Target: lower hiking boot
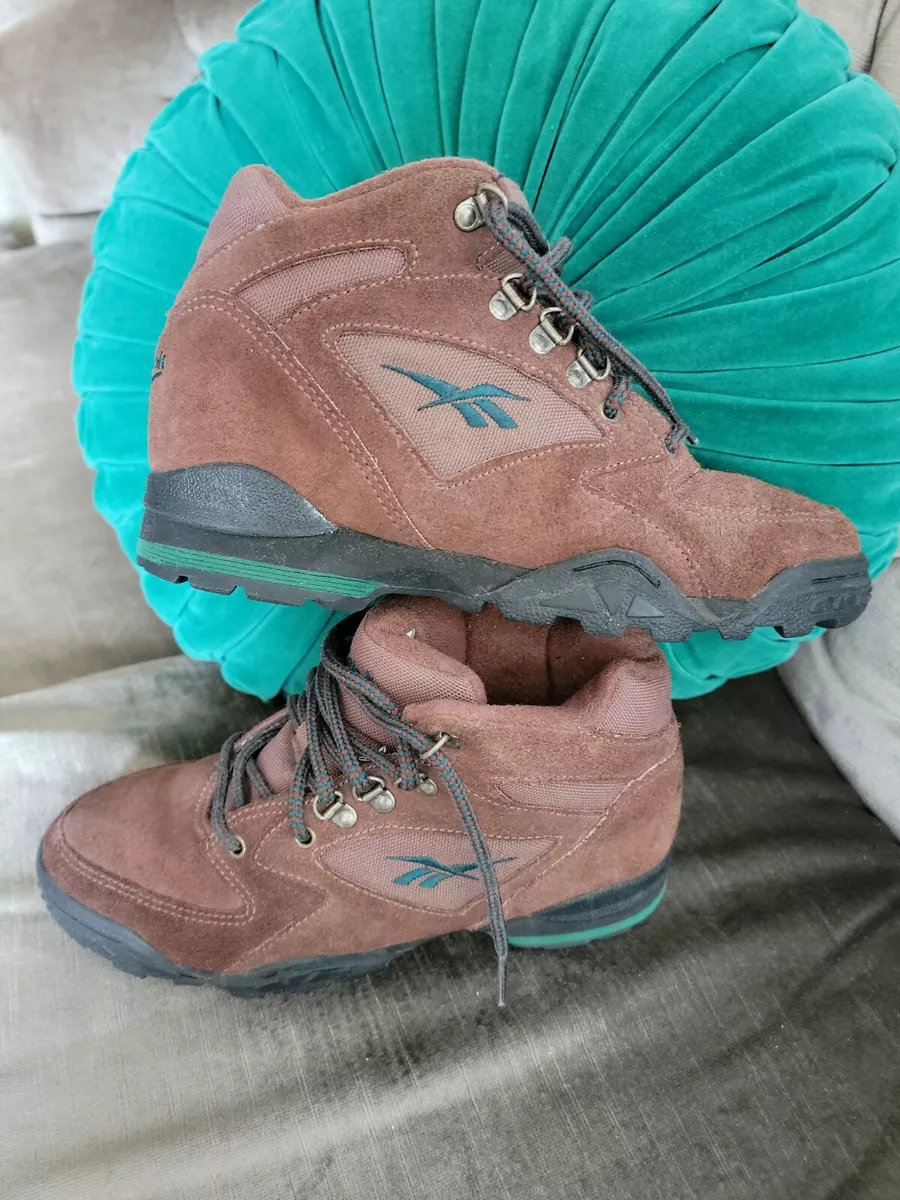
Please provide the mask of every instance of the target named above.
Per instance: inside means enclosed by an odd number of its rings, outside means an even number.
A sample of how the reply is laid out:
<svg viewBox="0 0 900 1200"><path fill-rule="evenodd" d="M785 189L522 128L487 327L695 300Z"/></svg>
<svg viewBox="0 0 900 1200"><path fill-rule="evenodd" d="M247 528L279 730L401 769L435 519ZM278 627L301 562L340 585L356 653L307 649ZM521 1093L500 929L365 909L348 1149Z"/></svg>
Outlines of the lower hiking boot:
<svg viewBox="0 0 900 1200"><path fill-rule="evenodd" d="M101 787L77 800L52 824L42 843L37 870L49 911L72 937L130 974L213 984L246 996L272 990L303 990L376 970L426 940L459 930L492 932L502 974L508 946L551 948L577 945L624 931L651 915L663 895L669 854L679 817L683 760L664 658L645 634L600 640L569 621L547 630L505 620L495 609L467 616L434 599L382 600L359 623L347 655L345 625L333 631L304 696L291 696L286 708L245 735L228 739L218 756L146 770Z"/></svg>
<svg viewBox="0 0 900 1200"><path fill-rule="evenodd" d="M564 237L550 248L516 186L479 162L442 158L404 167L320 200L303 202L264 166L246 167L233 178L165 327L153 374L149 434L151 464L138 561L157 576L225 594L240 585L251 598L358 611L384 593L433 595L470 612L492 601L510 618L546 626L559 616L577 618L587 631L608 636L639 625L661 641L681 641L696 631L716 629L726 638L745 638L756 626L773 626L790 636L849 623L864 609L871 586L856 532L842 513L753 478L700 469L685 446L692 438L658 381L591 316L591 296L566 285L558 272L571 247Z"/></svg>

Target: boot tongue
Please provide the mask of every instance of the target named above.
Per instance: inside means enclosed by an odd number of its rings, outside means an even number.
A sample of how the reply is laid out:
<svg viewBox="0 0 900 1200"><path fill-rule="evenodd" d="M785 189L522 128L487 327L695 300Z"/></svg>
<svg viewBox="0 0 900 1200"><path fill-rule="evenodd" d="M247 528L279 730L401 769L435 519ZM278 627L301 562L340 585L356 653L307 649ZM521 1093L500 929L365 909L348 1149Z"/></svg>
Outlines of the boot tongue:
<svg viewBox="0 0 900 1200"><path fill-rule="evenodd" d="M354 635L350 652L353 665L373 678L403 710L408 705L443 699L451 699L482 705L487 703L485 687L480 677L466 664L467 634L464 614L435 599L404 597L382 602L367 613ZM347 720L366 735L384 742L387 736L384 728L367 715L356 698L345 692L342 699L342 707Z"/></svg>
<svg viewBox="0 0 900 1200"><path fill-rule="evenodd" d="M274 738L266 744L256 757L257 765L263 777L275 793L280 794L289 790L298 761L306 746L305 726L295 730L288 721Z"/></svg>
<svg viewBox="0 0 900 1200"><path fill-rule="evenodd" d="M466 623L463 614L436 600L425 598L399 598L381 602L365 615L352 640L350 658L356 668L371 676L403 710L406 706L444 698L484 705L487 701L485 687L480 677L464 663L467 649ZM289 723L257 755L257 765L270 787L279 794L289 790L296 764L306 745L305 728L293 731ZM391 738L385 728L368 716L355 696L342 689L342 710L348 723L380 744L391 744Z"/></svg>

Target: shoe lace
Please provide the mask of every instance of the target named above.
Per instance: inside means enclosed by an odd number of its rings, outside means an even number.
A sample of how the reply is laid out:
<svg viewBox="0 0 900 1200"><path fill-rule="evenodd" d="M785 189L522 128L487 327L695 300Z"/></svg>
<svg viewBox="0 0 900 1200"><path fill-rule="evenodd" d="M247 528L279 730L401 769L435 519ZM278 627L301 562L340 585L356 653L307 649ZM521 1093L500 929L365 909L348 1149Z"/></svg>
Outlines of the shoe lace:
<svg viewBox="0 0 900 1200"><path fill-rule="evenodd" d="M308 742L295 767L288 799L291 832L301 846L310 845L315 838L306 821L306 806L333 803L339 779L347 778L357 796L371 785L373 768L405 790L414 791L423 779L420 764L426 757L446 786L470 840L486 894L489 924L497 959L498 1005L504 1006L508 941L501 896L492 856L463 783L444 747L457 741L444 733L433 739L403 719L401 709L375 681L338 657L334 649L334 635L330 635L323 648L320 664L309 673L305 693L288 696L286 709L242 739L239 733L228 738L221 748L209 818L213 831L231 853L240 856L245 844L228 827L228 815L247 804L245 779L263 800L276 796L257 764L258 753L289 723L294 731L305 723ZM393 747L377 747L345 721L340 704L341 687L356 697L364 712L393 739Z"/></svg>
<svg viewBox="0 0 900 1200"><path fill-rule="evenodd" d="M697 439L679 415L666 390L653 374L592 315L593 297L588 290L570 288L558 272L572 252L571 240L562 236L551 247L530 210L506 200L493 186L485 186L475 197L482 219L499 244L522 263L524 280L533 287L536 299L560 311L554 320L567 343L572 337L599 376L613 371L614 387L604 405L605 415L615 418L621 408L627 391L636 383L640 385L652 403L670 421L671 429L666 439L666 448L673 453L681 443L696 445Z"/></svg>

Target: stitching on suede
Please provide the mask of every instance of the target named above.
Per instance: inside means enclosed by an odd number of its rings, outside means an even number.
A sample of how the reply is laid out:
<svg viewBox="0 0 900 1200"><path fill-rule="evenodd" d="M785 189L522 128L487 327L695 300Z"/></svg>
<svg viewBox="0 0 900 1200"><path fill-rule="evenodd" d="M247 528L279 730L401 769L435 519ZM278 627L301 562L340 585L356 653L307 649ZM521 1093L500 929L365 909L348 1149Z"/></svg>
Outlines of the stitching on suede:
<svg viewBox="0 0 900 1200"><path fill-rule="evenodd" d="M419 168L418 173L422 175L439 176L451 174L461 174L463 170L472 172L478 161L471 159L448 165L443 159L436 159L434 165L423 170L421 164L406 164L385 173L338 192L334 192L318 199L303 201L306 209L334 207L349 200L345 192L352 190L358 195L365 195L388 188L400 186L406 183L414 173L413 168ZM499 176L493 171L492 178L496 180Z"/></svg>
<svg viewBox="0 0 900 1200"><path fill-rule="evenodd" d="M203 815L204 809L207 805L207 799L211 800L210 786L216 773L216 767L211 767L208 773L201 783L196 794L196 798L193 803L194 811L194 823L195 831L199 837L204 838L208 835L208 829L204 827ZM206 796L210 792L209 798Z"/></svg>
<svg viewBox="0 0 900 1200"><path fill-rule="evenodd" d="M424 281L471 280L478 277L470 272L458 272L439 275L407 275L401 274L352 284L335 292L311 296L287 317L282 319L275 327L280 329L295 319L306 315L320 304L339 296L348 296L378 287L410 285Z"/></svg>
<svg viewBox="0 0 900 1200"><path fill-rule="evenodd" d="M415 244L406 239L369 239L338 243L333 243L311 249L298 250L277 259L243 277L228 287L232 293L246 284L265 277L287 263L298 265L317 259L324 258L362 248L397 249L409 249L412 253L411 258L403 251L408 270L413 267L418 258L418 250ZM345 289L339 289L334 294L340 294ZM388 276L389 280L400 276ZM384 282L380 280L373 282Z"/></svg>
<svg viewBox="0 0 900 1200"><path fill-rule="evenodd" d="M724 508L729 516L767 516L774 519L789 520L802 520L806 522L825 522L834 520L834 514L829 512L821 513L808 513L802 509L794 508L780 510L763 506L756 507L752 506L740 509ZM690 512L700 516L709 515L710 506L698 506L687 504L682 504L679 500L679 508L683 511Z"/></svg>
<svg viewBox="0 0 900 1200"><path fill-rule="evenodd" d="M285 223L297 214L298 208L293 208L278 217L273 218L244 232L232 240L219 247L206 257L197 267L198 272L204 271L210 264L227 250L237 245L252 235L266 229L273 228Z"/></svg>
<svg viewBox="0 0 900 1200"><path fill-rule="evenodd" d="M195 808L195 823L198 833L203 839L204 854L208 863L224 881L242 896L248 908L247 921L251 921L255 913L255 901L252 895L241 882L235 871L219 859L213 851L218 847L218 840L209 831L204 829L202 816L204 807L211 801L210 785L216 775L216 768L212 768L201 786L199 798Z"/></svg>
<svg viewBox="0 0 900 1200"><path fill-rule="evenodd" d="M618 801L619 796L628 784L624 781L612 780L604 780L605 783L622 783L622 788L612 801L607 804L605 808L595 807L578 807L562 805L557 806L549 803L515 800L503 790L503 784L496 784L498 793L513 807L521 805L527 809L539 812L562 813L571 816L588 818L595 814L602 814ZM548 781L517 778L507 784L533 783L542 784ZM563 780L554 780L553 783L571 783L575 785L591 782L583 780L575 781Z"/></svg>
<svg viewBox="0 0 900 1200"><path fill-rule="evenodd" d="M600 475L605 474L622 467L653 461L660 461L669 453L663 450L654 454L619 460L602 466L592 468L585 474L584 478L588 478L594 475Z"/></svg>
<svg viewBox="0 0 900 1200"><path fill-rule="evenodd" d="M376 496L390 522L401 532L406 532L403 520L426 547L430 544L409 516L375 458L335 403L303 365L285 341L273 330L268 329L248 306L246 316L252 314L265 338L275 340L277 353L287 361L280 364L287 375L296 382L334 431L372 486ZM326 413L310 392L310 388L318 395L362 454L361 458L353 452L352 446L342 438L337 428L329 421ZM378 495L379 486L394 505L394 512ZM293 364L304 376L306 385L290 370L288 363ZM239 312L245 312L229 296L228 303ZM398 513L402 520L397 520Z"/></svg>
<svg viewBox="0 0 900 1200"><path fill-rule="evenodd" d="M472 480L484 478L511 470L520 463L552 455L566 455L571 452L599 445L601 442L586 441L561 443L548 447L527 452L523 452L512 460L499 465L468 474L465 478L454 480L436 480L436 486L449 490L467 486Z"/></svg>
<svg viewBox="0 0 900 1200"><path fill-rule="evenodd" d="M271 816L273 811L285 805L285 797L280 797L271 801L256 800L249 806L229 812L230 825L242 828L247 825Z"/></svg>
<svg viewBox="0 0 900 1200"><path fill-rule="evenodd" d="M155 897L134 885L130 885L93 867L85 860L66 842L61 828L57 827L55 835L60 853L73 871L86 877L109 892L122 896L145 908L170 916L182 916L201 924L242 926L251 922L255 913L255 906L251 899L248 915L222 916L216 917L203 915L202 911L178 902ZM245 889L239 888L240 894L248 899Z"/></svg>
<svg viewBox="0 0 900 1200"><path fill-rule="evenodd" d="M319 912L326 902L326 896L320 895L319 903L308 913L276 931L244 953L238 958L229 963L225 970L229 972L237 972L246 961L251 959L265 947L294 930L308 921Z"/></svg>
<svg viewBox="0 0 900 1200"><path fill-rule="evenodd" d="M553 869L563 863L584 846L590 839L594 838L613 815L617 813L634 787L647 779L655 772L666 766L677 755L677 748L673 748L668 755L645 770L641 775L630 781L612 804L606 809L597 822L560 857L547 864L544 869L531 880L521 885L506 897L504 903L513 899L529 887L533 887Z"/></svg>
<svg viewBox="0 0 900 1200"><path fill-rule="evenodd" d="M297 319L308 316L312 310L321 303L325 303L338 297L344 297L357 294L367 290L383 286L396 281L400 276L388 276L349 285L345 288L327 293L315 294L300 302L297 308L273 324L274 329L281 330L290 325Z"/></svg>
<svg viewBox="0 0 900 1200"><path fill-rule="evenodd" d="M640 511L638 507L629 503L621 498L613 499L603 492L599 486L593 485L584 474L579 481L585 489L601 497L605 505L625 509L632 513L662 536L679 554L687 566L696 586L702 591L706 586L704 576L696 561L682 541L675 536L671 531L667 531Z"/></svg>
<svg viewBox="0 0 900 1200"><path fill-rule="evenodd" d="M236 322L277 366L296 384L325 420L352 459L360 468L372 487L376 499L393 526L400 530L405 527L379 494L380 489L386 490L398 508L399 512L419 538L423 537L411 521L391 488L357 435L351 430L330 398L315 384L319 395L324 397L345 431L350 432L355 441L354 446L342 433L291 366L292 362L303 371L302 365L280 338L281 349L270 344L270 338L277 338L276 334L266 329L254 329L241 318L249 316L249 312L239 307L232 298L220 293L214 293L212 297L201 297L178 305L178 313L184 314L205 309L217 311ZM355 445L361 448L365 457L360 457ZM212 298L225 302L217 304L212 302ZM259 337L258 333L264 333L266 341Z"/></svg>
<svg viewBox="0 0 900 1200"><path fill-rule="evenodd" d="M245 923L251 922L255 916L256 908L255 900L252 895L241 883L235 871L219 859L213 851L222 849L217 839L211 834L206 843L204 850L207 860L213 868L225 881L233 886L249 905L248 915Z"/></svg>
<svg viewBox="0 0 900 1200"><path fill-rule="evenodd" d="M514 258L506 248L495 242L480 253L476 259L476 267L480 275L484 272L493 259L499 259L501 262L503 254Z"/></svg>
<svg viewBox="0 0 900 1200"><path fill-rule="evenodd" d="M371 390L343 359L337 350L334 356L339 369L355 387L361 390L377 417L398 446L409 451L414 456L431 479L435 487L451 490L467 486L473 481L512 469L519 464L551 454L560 454L576 450L596 447L604 445L604 436L594 439L557 443L552 446L525 451L504 456L508 460L498 466L486 466L480 469L464 468L455 479L443 479L435 475L431 466L408 436L394 424L388 413L378 402L371 404ZM333 345L326 340L327 334L334 330L348 327L332 326L323 332L323 340L326 346ZM419 533L427 547L429 542Z"/></svg>
<svg viewBox="0 0 900 1200"><path fill-rule="evenodd" d="M260 869L277 875L295 884L298 879L297 874L285 871L277 867L266 864L260 861L259 856L269 839L288 828L291 820L287 818L280 821L269 830L261 840L253 854L253 862ZM307 856L306 861L310 861L311 856ZM303 853L298 849L297 854Z"/></svg>
<svg viewBox="0 0 900 1200"><path fill-rule="evenodd" d="M199 266L201 270L222 252L263 229L272 228L294 217L304 210L318 209L335 206L348 201L345 191L354 190L360 185L354 185L353 189L346 189L315 200L307 200L282 215L249 230L215 251ZM402 179L389 177L395 173L390 171L387 176L378 179L363 181L369 185L364 192L357 192L357 195L368 194L389 187L401 185L406 182L410 172L406 172ZM427 174L444 174L451 170L458 171L458 167L428 169Z"/></svg>

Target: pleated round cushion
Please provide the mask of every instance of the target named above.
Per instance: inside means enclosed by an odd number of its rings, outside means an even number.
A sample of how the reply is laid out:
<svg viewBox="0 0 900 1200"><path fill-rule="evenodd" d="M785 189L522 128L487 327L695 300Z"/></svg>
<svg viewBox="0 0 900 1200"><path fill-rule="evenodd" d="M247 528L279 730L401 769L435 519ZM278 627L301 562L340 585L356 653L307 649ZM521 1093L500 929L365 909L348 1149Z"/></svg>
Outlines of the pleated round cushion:
<svg viewBox="0 0 900 1200"><path fill-rule="evenodd" d="M146 472L146 418L155 342L226 185L242 164L267 162L306 198L319 197L400 164L440 154L481 157L521 183L549 237L570 236L576 246L565 277L595 294L595 314L659 375L699 437L702 464L756 475L840 507L857 523L874 572L884 569L896 545L900 494L900 110L870 78L850 73L848 49L827 26L799 11L793 0L384 0L266 0L244 18L235 41L217 46L201 59L202 77L166 107L125 167L96 233L96 265L86 287L75 358L79 434L87 461L97 471L96 504L134 558ZM263 697L301 686L331 615L313 605L291 608L205 594L145 577L146 596L190 656L217 660L230 684ZM693 695L787 659L795 645L766 629L737 644L708 633L668 648L677 696Z"/></svg>

